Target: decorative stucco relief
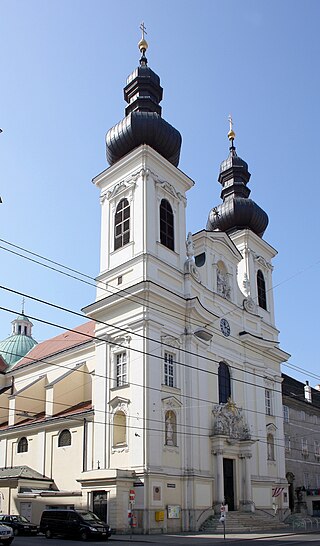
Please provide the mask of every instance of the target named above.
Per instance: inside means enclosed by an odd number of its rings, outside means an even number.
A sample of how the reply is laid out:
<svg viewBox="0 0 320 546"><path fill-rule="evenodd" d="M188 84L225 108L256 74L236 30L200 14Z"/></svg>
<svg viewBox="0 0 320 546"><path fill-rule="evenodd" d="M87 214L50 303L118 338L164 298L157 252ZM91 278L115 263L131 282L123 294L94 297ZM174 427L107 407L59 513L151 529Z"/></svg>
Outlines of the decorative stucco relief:
<svg viewBox="0 0 320 546"><path fill-rule="evenodd" d="M237 440L251 440L251 435L249 427L243 416L242 409L238 408L230 398L226 404L215 405L213 409L213 435L220 435L227 436L228 441Z"/></svg>

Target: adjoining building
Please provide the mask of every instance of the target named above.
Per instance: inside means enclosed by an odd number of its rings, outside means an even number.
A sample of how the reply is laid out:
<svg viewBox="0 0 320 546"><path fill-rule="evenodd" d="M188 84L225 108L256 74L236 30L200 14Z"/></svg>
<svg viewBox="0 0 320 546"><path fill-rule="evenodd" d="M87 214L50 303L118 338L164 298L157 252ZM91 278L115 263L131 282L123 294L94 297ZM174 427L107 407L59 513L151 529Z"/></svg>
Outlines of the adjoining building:
<svg viewBox="0 0 320 546"><path fill-rule="evenodd" d="M250 512L260 509L272 513L276 491L280 514L289 507L285 466L280 365L290 356L280 349L274 314L272 275L275 251L263 238L268 222L267 214L250 198L248 164L237 155L232 124L229 133L229 155L220 166L221 204L210 209L208 220L203 219L204 230L186 235L187 192L195 183L178 168L182 135L161 117L162 88L159 77L148 65L146 54L147 44L143 38L139 44L141 55L139 65L127 79L124 94L127 105L124 119L107 132L106 141L109 168L94 178L93 183L100 190L101 212L101 258L95 301L83 309L90 322L36 346L18 362L8 368L1 380L7 391L2 395L1 412L0 467L16 469L27 466L31 475L28 484L16 481L16 487L7 488L8 475L0 476L0 495L5 509L21 512L23 503L29 502L28 510L36 522L42 509L66 506L91 508L108 520L110 525L119 532L129 529L128 511L134 498L134 515L138 531L145 533L197 530L210 515L220 512L221 504L227 504L229 511Z"/></svg>
<svg viewBox="0 0 320 546"><path fill-rule="evenodd" d="M307 381L303 383L283 373L283 381L282 385L284 420L285 446L286 474L289 485L289 503L291 511L320 517L320 390L312 388Z"/></svg>

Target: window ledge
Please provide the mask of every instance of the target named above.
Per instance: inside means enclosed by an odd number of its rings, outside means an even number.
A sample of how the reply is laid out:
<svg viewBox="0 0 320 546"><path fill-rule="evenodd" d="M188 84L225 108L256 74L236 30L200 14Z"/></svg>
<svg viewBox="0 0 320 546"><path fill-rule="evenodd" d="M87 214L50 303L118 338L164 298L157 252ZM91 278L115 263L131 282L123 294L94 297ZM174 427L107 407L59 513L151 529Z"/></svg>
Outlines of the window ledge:
<svg viewBox="0 0 320 546"><path fill-rule="evenodd" d="M110 252L110 256L112 256L116 254L125 248L127 248L131 246L131 247L134 246L134 242L133 241L129 241L129 242L115 250L113 250Z"/></svg>
<svg viewBox="0 0 320 546"><path fill-rule="evenodd" d="M179 255L180 254L176 251L171 249L159 241L157 241L156 244L162 248L163 248L170 253L178 257Z"/></svg>
<svg viewBox="0 0 320 546"><path fill-rule="evenodd" d="M163 450L166 452L174 453L179 454L179 446L174 446L166 445L166 443L163 447Z"/></svg>
<svg viewBox="0 0 320 546"><path fill-rule="evenodd" d="M161 387L162 387L162 390L172 393L175 393L180 394L181 389L177 387L173 387L165 384L163 383Z"/></svg>
<svg viewBox="0 0 320 546"><path fill-rule="evenodd" d="M118 444L114 446L112 446L112 452L113 454L116 453L128 452L129 450L129 448L127 444L125 443L121 444Z"/></svg>
<svg viewBox="0 0 320 546"><path fill-rule="evenodd" d="M129 383L126 383L126 384L119 386L112 387L111 386L110 391L122 390L128 388L130 386Z"/></svg>

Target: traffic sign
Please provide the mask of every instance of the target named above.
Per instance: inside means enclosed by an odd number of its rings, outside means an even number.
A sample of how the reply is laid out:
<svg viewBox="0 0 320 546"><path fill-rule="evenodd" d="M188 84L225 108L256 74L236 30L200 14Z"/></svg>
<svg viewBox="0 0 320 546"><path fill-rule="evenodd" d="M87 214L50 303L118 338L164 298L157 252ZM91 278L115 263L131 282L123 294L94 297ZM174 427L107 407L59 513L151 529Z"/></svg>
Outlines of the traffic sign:
<svg viewBox="0 0 320 546"><path fill-rule="evenodd" d="M130 489L129 494L129 499L130 501L134 501L135 499L135 491L132 489Z"/></svg>

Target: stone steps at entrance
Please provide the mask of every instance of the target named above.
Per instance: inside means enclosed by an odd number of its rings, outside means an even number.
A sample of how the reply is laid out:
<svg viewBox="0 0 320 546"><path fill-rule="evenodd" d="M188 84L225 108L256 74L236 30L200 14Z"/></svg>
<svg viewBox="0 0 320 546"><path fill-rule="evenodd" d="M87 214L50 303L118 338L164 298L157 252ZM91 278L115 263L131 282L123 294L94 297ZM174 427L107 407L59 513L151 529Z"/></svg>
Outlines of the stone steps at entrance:
<svg viewBox="0 0 320 546"><path fill-rule="evenodd" d="M249 532L266 532L275 530L279 531L283 530L284 531L288 530L288 525L278 520L274 517L265 513L255 511L254 513L232 512L228 512L226 516L226 521L225 525L226 533ZM220 516L210 516L201 526L200 530L203 532L212 534L219 533L223 533L223 524L219 522Z"/></svg>

